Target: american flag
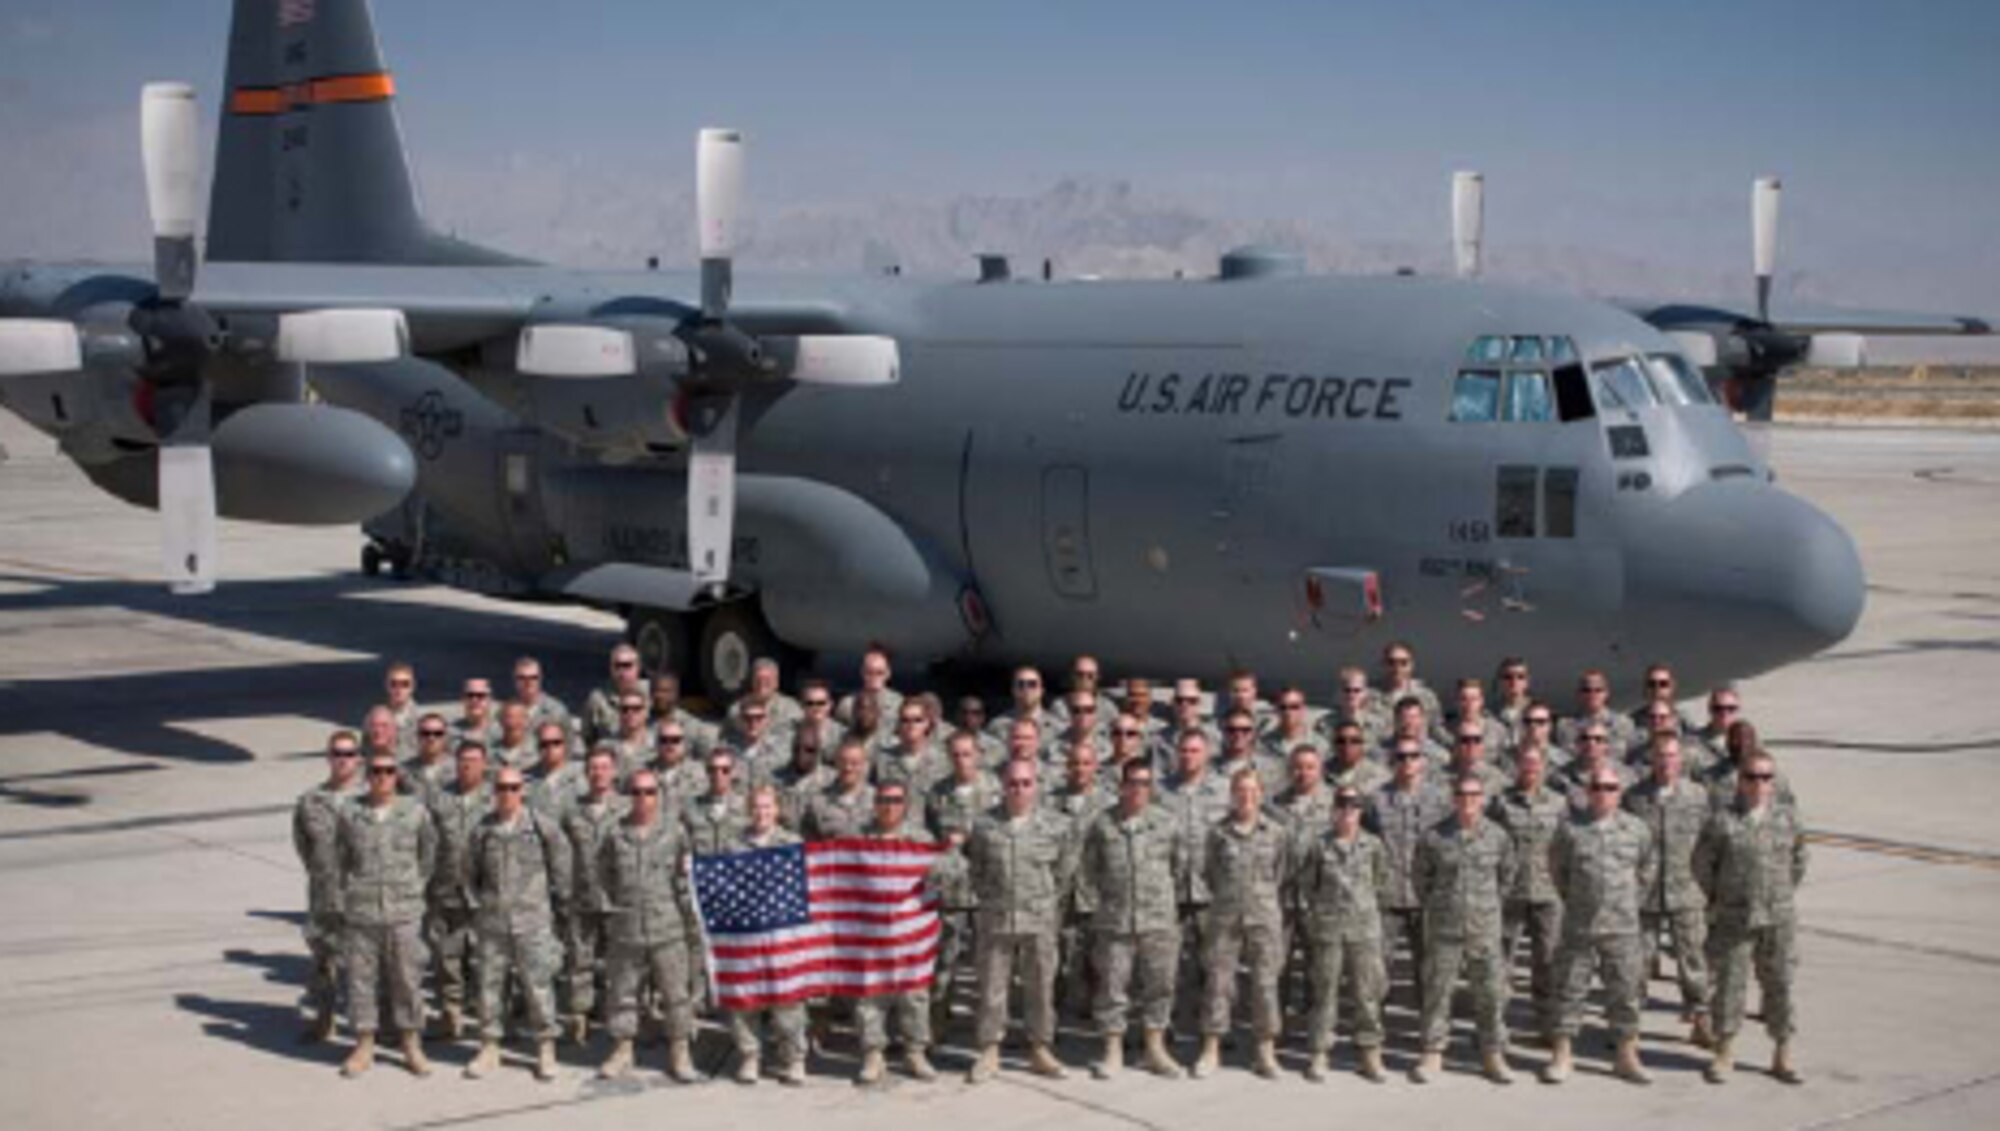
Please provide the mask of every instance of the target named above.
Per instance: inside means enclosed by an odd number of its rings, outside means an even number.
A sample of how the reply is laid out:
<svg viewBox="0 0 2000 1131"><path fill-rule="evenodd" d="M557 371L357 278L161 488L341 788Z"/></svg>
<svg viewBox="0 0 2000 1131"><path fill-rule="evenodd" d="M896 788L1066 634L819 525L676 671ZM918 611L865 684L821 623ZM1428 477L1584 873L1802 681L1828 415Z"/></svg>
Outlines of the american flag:
<svg viewBox="0 0 2000 1131"><path fill-rule="evenodd" d="M932 982L940 928L936 899L924 882L939 847L910 841L845 839L696 857L692 863L693 888L704 935L713 994L718 1005L728 1009L754 1009L824 996L864 997L921 989Z"/></svg>

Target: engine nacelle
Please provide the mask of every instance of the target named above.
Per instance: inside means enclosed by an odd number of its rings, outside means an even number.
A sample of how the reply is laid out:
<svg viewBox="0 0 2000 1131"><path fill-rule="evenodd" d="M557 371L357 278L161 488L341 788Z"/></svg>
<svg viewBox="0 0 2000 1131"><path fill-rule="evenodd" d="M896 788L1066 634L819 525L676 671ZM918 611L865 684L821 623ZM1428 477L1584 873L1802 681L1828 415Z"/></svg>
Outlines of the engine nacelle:
<svg viewBox="0 0 2000 1131"><path fill-rule="evenodd" d="M485 375L472 374L480 390L541 427L587 449L629 458L684 445L688 436L679 405L681 381L689 374L690 357L674 319L633 314L579 323L528 327L518 338L491 341L481 356Z"/></svg>
<svg viewBox="0 0 2000 1131"><path fill-rule="evenodd" d="M361 522L398 506L416 482L416 459L402 438L367 415L323 404L262 404L249 406L230 415L214 429L212 445L218 512L224 518L292 525L343 525ZM135 505L157 508L156 452L144 452L106 463L83 463L83 470L103 489Z"/></svg>

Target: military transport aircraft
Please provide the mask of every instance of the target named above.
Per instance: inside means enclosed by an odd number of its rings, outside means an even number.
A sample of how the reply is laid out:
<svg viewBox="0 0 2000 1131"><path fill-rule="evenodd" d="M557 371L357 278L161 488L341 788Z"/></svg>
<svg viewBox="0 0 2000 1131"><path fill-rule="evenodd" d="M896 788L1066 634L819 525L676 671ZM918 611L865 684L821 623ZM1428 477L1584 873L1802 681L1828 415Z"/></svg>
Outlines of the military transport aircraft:
<svg viewBox="0 0 2000 1131"><path fill-rule="evenodd" d="M1815 653L1848 635L1861 611L1865 578L1852 540L1830 517L1778 487L1676 339L1614 304L1470 278L1306 276L1286 254L1245 249L1201 281L1013 281L994 263L979 281L923 281L895 275L736 278L732 266L744 165L741 135L708 129L697 145L700 272L568 270L523 262L433 233L420 217L369 6L362 0L236 0L203 257L197 265L197 115L190 87L154 83L141 100L147 195L156 239L153 271L36 264L0 276L0 395L111 494L161 510L170 580L191 592L213 584L215 515L303 525L369 520L369 558L487 592L586 603L623 612L650 665L687 669L713 693L740 688L752 657L850 653L878 641L909 661L1058 662L1087 649L1118 669L1214 677L1238 666L1317 688L1394 637L1412 641L1436 672L1483 672L1508 653L1561 670L1670 661L1692 687L1748 675Z"/></svg>

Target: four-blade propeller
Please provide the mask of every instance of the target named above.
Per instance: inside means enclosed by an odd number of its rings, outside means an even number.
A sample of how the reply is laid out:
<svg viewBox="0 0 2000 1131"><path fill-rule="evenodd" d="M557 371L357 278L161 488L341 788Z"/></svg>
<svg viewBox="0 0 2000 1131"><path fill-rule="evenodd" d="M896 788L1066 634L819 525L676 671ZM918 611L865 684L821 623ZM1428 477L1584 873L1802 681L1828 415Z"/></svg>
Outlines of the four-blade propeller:
<svg viewBox="0 0 2000 1131"><path fill-rule="evenodd" d="M725 591L731 574L738 442L743 392L760 384L789 382L847 387L887 386L900 380L900 354L894 338L870 335L752 335L730 319L744 171L743 135L732 129L703 129L696 148L700 307L669 331L682 348L672 351L686 369L677 379L688 440L687 528L690 570L697 584L714 593ZM665 351L643 331L612 322L600 324L544 323L523 328L516 342L515 365L520 372L541 378L629 378Z"/></svg>

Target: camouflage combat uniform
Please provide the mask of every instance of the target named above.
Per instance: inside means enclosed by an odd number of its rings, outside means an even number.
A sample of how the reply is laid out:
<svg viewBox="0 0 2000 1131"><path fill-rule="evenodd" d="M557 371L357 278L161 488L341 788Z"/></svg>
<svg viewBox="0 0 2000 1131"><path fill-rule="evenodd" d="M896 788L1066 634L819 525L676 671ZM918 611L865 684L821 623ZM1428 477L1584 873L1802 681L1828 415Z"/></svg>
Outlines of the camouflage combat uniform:
<svg viewBox="0 0 2000 1131"><path fill-rule="evenodd" d="M1387 992L1387 975L1382 933L1381 894L1392 878L1387 850L1377 836L1361 830L1352 841L1342 842L1331 827L1321 827L1299 838L1295 885L1302 905L1301 916L1311 950L1312 1004L1309 1022L1309 1046L1314 1053L1325 1052L1333 1043L1343 974L1352 980L1355 1009L1354 1038L1358 1048L1378 1047L1383 1043L1382 1004Z"/></svg>
<svg viewBox="0 0 2000 1131"><path fill-rule="evenodd" d="M1462 970L1470 986L1476 1031L1482 1053L1503 1049L1507 1038L1504 1016L1509 991L1501 928L1503 894L1511 888L1516 865L1512 838L1495 823L1481 816L1469 829L1461 827L1454 814L1429 830L1418 844L1411 884L1423 907L1424 937L1422 1039L1426 1052L1442 1051L1448 1039L1452 991Z"/></svg>
<svg viewBox="0 0 2000 1131"><path fill-rule="evenodd" d="M479 960L479 993L481 1036L488 1042L501 1040L506 1027L510 977L518 981L525 1004L530 1035L543 1041L556 1038L558 1030L553 981L563 958L554 925L568 913L575 871L570 842L553 819L525 806L511 819L503 819L497 811L490 813L473 834L470 852L470 873Z"/></svg>
<svg viewBox="0 0 2000 1131"><path fill-rule="evenodd" d="M629 813L629 801L615 793L596 800L587 793L579 797L561 819L561 826L570 843L576 869L567 923L558 925L563 929L564 967L561 992L569 1017L590 1018L597 1004L597 984L608 953L607 921L595 885L601 842Z"/></svg>
<svg viewBox="0 0 2000 1131"><path fill-rule="evenodd" d="M1552 843L1571 815L1566 796L1543 785L1531 794L1517 785L1500 792L1489 804L1488 816L1502 826L1514 840L1518 867L1503 906L1503 953L1510 968L1523 934L1527 935L1530 994L1538 1029L1545 1038L1554 1034L1560 1018L1561 987L1554 974L1560 945L1563 905L1550 871Z"/></svg>
<svg viewBox="0 0 2000 1131"><path fill-rule="evenodd" d="M1641 901L1640 924L1646 962L1650 967L1662 930L1669 930L1684 1012L1690 1020L1708 1013L1709 983L1705 951L1707 932L1705 899L1692 871L1693 851L1712 809L1706 789L1685 777L1669 788L1650 777L1623 795L1623 806L1646 825L1653 840L1653 863Z"/></svg>
<svg viewBox="0 0 2000 1131"><path fill-rule="evenodd" d="M403 1034L417 1034L421 1018L421 978L425 954L420 932L425 889L436 860L437 836L429 814L416 800L398 795L379 809L361 799L341 811L337 837L345 931L342 949L348 968L348 1005L356 1034L375 1034L380 1026L378 987L388 982L392 1026Z"/></svg>
<svg viewBox="0 0 2000 1131"><path fill-rule="evenodd" d="M341 961L341 938L344 924L338 844L340 815L359 796L354 785L338 790L323 782L302 794L293 808L292 843L308 882L307 916L302 930L312 959L307 986L308 1005L319 1015L331 1017L335 1009Z"/></svg>
<svg viewBox="0 0 2000 1131"><path fill-rule="evenodd" d="M688 845L682 825L663 816L644 826L622 819L603 833L597 848L592 894L603 915L609 951L607 966L608 1029L615 1040L632 1040L638 1031L641 983L649 979L659 1000L668 1039L691 1039L694 1025L691 988L694 975L689 940L699 928L693 921L684 865Z"/></svg>
<svg viewBox="0 0 2000 1131"><path fill-rule="evenodd" d="M1006 1029L1008 993L1018 961L1023 988L1026 1026L1031 1041L1052 1046L1055 1034L1056 937L1060 905L1074 878L1077 846L1062 818L1039 808L1017 819L998 808L976 823L965 847L970 879L976 902L975 962L978 988L977 1042L981 1047L998 1043Z"/></svg>
<svg viewBox="0 0 2000 1131"><path fill-rule="evenodd" d="M1795 890L1806 870L1807 852L1797 808L1773 802L1762 811L1751 810L1739 799L1714 813L1697 843L1692 863L1693 874L1709 901L1707 955L1713 978L1714 1029L1719 1041L1732 1038L1744 1017L1748 978L1753 966L1759 983L1766 1030L1775 1039L1788 1039L1796 1031L1791 988L1797 964Z"/></svg>
<svg viewBox="0 0 2000 1131"><path fill-rule="evenodd" d="M1177 897L1182 878L1190 869L1186 845L1171 814L1150 807L1131 819L1115 811L1101 814L1084 835L1077 877L1080 904L1091 908L1093 962L1101 978L1092 1008L1098 1033L1106 1036L1125 1032L1135 976L1142 1027L1162 1031L1170 1024L1181 944Z"/></svg>
<svg viewBox="0 0 2000 1131"><path fill-rule="evenodd" d="M1557 1033L1572 1037L1577 1033L1593 971L1604 983L1606 1023L1619 1041L1638 1035L1644 992L1644 963L1639 916L1641 899L1654 864L1653 841L1643 822L1620 809L1598 819L1587 814L1573 818L1561 827L1554 842L1552 875L1564 905L1563 933L1556 968L1562 1006Z"/></svg>
<svg viewBox="0 0 2000 1131"><path fill-rule="evenodd" d="M1210 829L1201 866L1210 899L1208 951L1205 955L1207 994L1201 1032L1208 1036L1227 1033L1234 1005L1239 961L1248 966L1252 1031L1259 1039L1276 1039L1281 1026L1278 990L1279 976L1286 959L1283 907L1291 876L1293 828L1283 817L1260 811L1246 829L1229 816Z"/></svg>

